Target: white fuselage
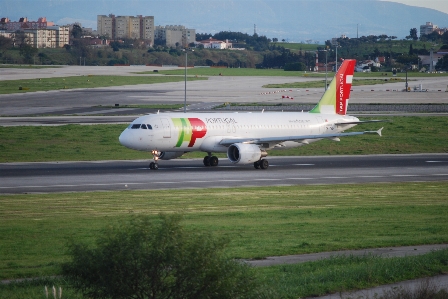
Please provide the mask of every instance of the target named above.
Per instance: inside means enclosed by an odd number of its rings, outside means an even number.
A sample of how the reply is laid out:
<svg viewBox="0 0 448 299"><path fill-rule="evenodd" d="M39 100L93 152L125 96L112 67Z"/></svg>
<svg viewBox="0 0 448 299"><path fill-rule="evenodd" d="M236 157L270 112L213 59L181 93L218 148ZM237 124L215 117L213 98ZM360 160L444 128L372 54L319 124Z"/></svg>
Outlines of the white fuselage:
<svg viewBox="0 0 448 299"><path fill-rule="evenodd" d="M122 133L119 138L120 143L129 148L144 151L154 151L185 152L192 151L215 152L227 152L227 147L220 144L223 139L256 138L315 135L339 133L354 126L353 124L339 125L342 123L359 121L356 117L346 115L306 113L302 112L257 112L255 113L166 113L145 115L136 119ZM277 143L271 143L264 149L296 147L319 139L311 139L299 141L288 141Z"/></svg>

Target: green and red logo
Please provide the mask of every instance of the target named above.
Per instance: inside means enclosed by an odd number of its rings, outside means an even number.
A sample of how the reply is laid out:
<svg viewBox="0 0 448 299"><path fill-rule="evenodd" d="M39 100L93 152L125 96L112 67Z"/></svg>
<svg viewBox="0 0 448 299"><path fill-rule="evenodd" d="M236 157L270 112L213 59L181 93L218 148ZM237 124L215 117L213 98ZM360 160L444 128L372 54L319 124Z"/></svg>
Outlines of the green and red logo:
<svg viewBox="0 0 448 299"><path fill-rule="evenodd" d="M187 147L193 147L195 143L197 138L202 138L206 135L207 131L206 125L203 121L198 118L172 118L175 127L179 128L179 134L177 143L175 147L181 147L184 142L189 142Z"/></svg>

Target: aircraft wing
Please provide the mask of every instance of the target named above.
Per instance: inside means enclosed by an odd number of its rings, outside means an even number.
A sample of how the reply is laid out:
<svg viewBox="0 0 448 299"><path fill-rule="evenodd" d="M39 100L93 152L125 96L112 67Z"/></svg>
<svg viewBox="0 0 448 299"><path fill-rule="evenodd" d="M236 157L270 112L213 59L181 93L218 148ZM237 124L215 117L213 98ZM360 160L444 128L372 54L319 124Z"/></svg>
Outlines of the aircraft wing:
<svg viewBox="0 0 448 299"><path fill-rule="evenodd" d="M324 134L316 135L307 135L289 136L275 137L253 138L234 138L224 139L218 144L225 146L229 146L236 143L258 144L273 143L279 143L287 141L291 141L302 142L308 139L322 139L327 138L332 139L332 138L336 139L340 137L359 135L366 134L377 134L381 136L381 132L383 128L378 129L380 130L374 131L366 131L343 133Z"/></svg>

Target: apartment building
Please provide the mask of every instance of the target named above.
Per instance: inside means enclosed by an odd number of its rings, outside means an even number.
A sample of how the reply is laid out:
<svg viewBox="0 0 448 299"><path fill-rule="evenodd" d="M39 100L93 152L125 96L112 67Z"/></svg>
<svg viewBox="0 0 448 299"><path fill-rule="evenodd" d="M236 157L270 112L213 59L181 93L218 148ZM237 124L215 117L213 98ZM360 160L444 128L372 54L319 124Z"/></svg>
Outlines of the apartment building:
<svg viewBox="0 0 448 299"><path fill-rule="evenodd" d="M179 45L183 47L187 47L191 43L195 43L196 34L195 29L189 29L184 26L178 25L169 25L165 26L155 26L155 38L158 39L165 40L167 46L175 47L175 46Z"/></svg>
<svg viewBox="0 0 448 299"><path fill-rule="evenodd" d="M103 15L97 15L97 31L99 35L104 36L114 40L117 39L141 39L145 40L150 41L150 45L153 45L154 39L154 16L144 16L139 15L135 17L133 16L117 16L110 14L109 16Z"/></svg>
<svg viewBox="0 0 448 299"><path fill-rule="evenodd" d="M420 26L420 38L423 35L432 34L430 33L436 32L440 35L445 34L443 33L448 32L448 28L440 28L436 25L431 22L426 22L426 24Z"/></svg>
<svg viewBox="0 0 448 299"><path fill-rule="evenodd" d="M65 46L63 45L69 44L69 37L70 35L69 30L69 26L50 26L44 29L27 29L23 30L26 37L27 43L36 48L61 48Z"/></svg>
<svg viewBox="0 0 448 299"><path fill-rule="evenodd" d="M29 21L27 17L23 17L16 21L12 21L8 18L1 18L0 21L0 30L3 30L11 32L20 31L27 29L44 29L50 26L54 26L54 23L49 21L44 17L39 18L38 21Z"/></svg>
<svg viewBox="0 0 448 299"><path fill-rule="evenodd" d="M26 18L20 18L18 22L12 21L7 18L0 18L0 29L1 35L11 38L14 44L21 43L17 40L22 33L24 36L19 39L23 38L26 43L36 48L59 48L64 47L65 44L69 44L70 40L69 26L55 26L53 22L48 22L44 16L35 21L30 21Z"/></svg>

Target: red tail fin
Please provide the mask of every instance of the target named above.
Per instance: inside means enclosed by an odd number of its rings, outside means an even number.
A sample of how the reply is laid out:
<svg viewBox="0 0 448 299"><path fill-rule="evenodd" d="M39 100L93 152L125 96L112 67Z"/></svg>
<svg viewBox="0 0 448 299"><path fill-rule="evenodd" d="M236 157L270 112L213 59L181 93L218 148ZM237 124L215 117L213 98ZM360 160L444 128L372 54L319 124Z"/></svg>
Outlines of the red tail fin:
<svg viewBox="0 0 448 299"><path fill-rule="evenodd" d="M348 102L350 95L351 87L353 79L354 68L357 61L352 59L344 60L341 66L337 72L334 78L331 82L328 88L322 97L319 102L310 112L311 113L336 114L345 115L347 110Z"/></svg>
<svg viewBox="0 0 448 299"><path fill-rule="evenodd" d="M345 60L339 69L335 78L336 80L336 113L342 115L346 114L353 78L355 64L357 60Z"/></svg>

